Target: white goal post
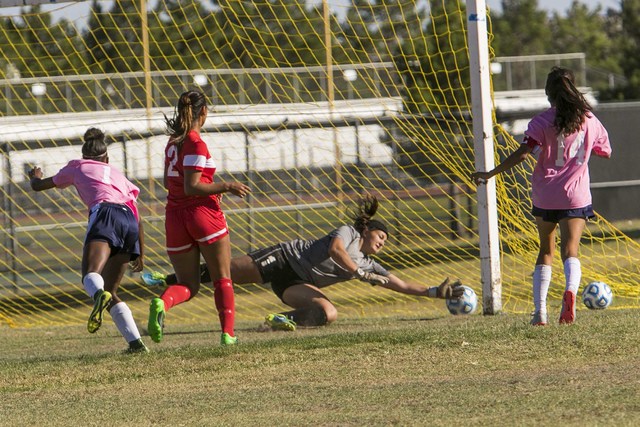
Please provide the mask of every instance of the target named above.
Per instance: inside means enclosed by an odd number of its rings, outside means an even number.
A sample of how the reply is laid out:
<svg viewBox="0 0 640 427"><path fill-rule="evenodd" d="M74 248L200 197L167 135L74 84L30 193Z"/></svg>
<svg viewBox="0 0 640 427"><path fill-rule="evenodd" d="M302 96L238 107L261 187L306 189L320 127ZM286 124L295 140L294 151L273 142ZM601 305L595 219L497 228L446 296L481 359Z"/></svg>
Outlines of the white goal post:
<svg viewBox="0 0 640 427"><path fill-rule="evenodd" d="M488 171L494 167L494 139L492 119L492 104L490 86L490 77L486 6L485 0L467 0L468 41L470 60L471 88L475 167L479 171ZM500 255L495 180L491 179L485 184L479 185L477 191L479 239L483 309L484 314L496 314L502 309L502 302L501 297L502 289L500 265Z"/></svg>

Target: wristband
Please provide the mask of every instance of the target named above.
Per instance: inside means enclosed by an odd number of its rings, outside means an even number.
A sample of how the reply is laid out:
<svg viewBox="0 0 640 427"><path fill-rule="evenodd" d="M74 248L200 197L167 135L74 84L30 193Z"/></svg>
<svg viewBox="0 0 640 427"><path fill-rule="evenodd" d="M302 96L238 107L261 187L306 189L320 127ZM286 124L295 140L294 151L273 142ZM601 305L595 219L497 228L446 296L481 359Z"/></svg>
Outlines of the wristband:
<svg viewBox="0 0 640 427"><path fill-rule="evenodd" d="M364 277L365 273L363 269L361 268L357 268L357 270L355 272L356 277L359 277L357 278L362 279Z"/></svg>
<svg viewBox="0 0 640 427"><path fill-rule="evenodd" d="M438 287L436 286L432 287L429 287L427 291L427 296L431 298L437 298L438 291Z"/></svg>

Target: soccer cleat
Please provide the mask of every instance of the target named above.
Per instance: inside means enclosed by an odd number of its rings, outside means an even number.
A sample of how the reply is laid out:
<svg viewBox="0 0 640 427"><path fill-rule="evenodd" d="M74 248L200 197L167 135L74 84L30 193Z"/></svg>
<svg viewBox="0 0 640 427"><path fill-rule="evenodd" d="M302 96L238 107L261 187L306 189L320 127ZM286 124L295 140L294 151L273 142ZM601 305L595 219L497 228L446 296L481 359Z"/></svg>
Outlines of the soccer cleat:
<svg viewBox="0 0 640 427"><path fill-rule="evenodd" d="M273 330L291 331L295 331L296 327L296 323L292 320L289 319L285 316L281 314L268 314L265 319L265 323Z"/></svg>
<svg viewBox="0 0 640 427"><path fill-rule="evenodd" d="M570 291L565 291L563 297L562 308L559 321L560 324L571 324L575 321L576 313L575 300L576 302L576 295Z"/></svg>
<svg viewBox="0 0 640 427"><path fill-rule="evenodd" d="M144 353L149 353L149 349L146 346L141 339L138 339L129 343L129 346L127 350L125 350L125 353L129 354Z"/></svg>
<svg viewBox="0 0 640 427"><path fill-rule="evenodd" d="M99 330L102 323L104 310L105 310L111 301L112 297L111 293L103 290L98 290L94 296L94 305L88 320L87 327L89 333L94 333Z"/></svg>
<svg viewBox="0 0 640 427"><path fill-rule="evenodd" d="M537 311L535 311L532 315L532 320L531 318L530 324L534 326L546 326L548 322L547 312Z"/></svg>
<svg viewBox="0 0 640 427"><path fill-rule="evenodd" d="M222 333L221 336L220 344L223 346L227 346L236 345L237 343L237 337L234 337L227 333Z"/></svg>
<svg viewBox="0 0 640 427"><path fill-rule="evenodd" d="M154 342L158 343L162 340L163 336L164 319L166 314L164 306L164 301L159 298L153 298L151 302L149 311L148 328L148 332L151 338Z"/></svg>
<svg viewBox="0 0 640 427"><path fill-rule="evenodd" d="M159 272L152 272L150 273L142 273L141 278L143 283L148 286L166 286L166 279L167 275L165 275Z"/></svg>

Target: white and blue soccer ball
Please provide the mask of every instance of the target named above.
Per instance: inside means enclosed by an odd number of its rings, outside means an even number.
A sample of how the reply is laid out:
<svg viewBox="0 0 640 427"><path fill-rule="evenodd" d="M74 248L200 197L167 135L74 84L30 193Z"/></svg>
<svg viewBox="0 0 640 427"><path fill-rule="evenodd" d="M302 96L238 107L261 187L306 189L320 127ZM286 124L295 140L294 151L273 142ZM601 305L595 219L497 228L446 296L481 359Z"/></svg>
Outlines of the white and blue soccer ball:
<svg viewBox="0 0 640 427"><path fill-rule="evenodd" d="M611 305L613 298L613 294L611 288L606 283L599 281L593 281L586 285L582 293L582 298L584 305L590 309L605 309Z"/></svg>
<svg viewBox="0 0 640 427"><path fill-rule="evenodd" d="M447 299L446 304L447 308L451 314L456 315L465 315L474 313L476 311L478 303L477 295L473 289L467 286L463 285L464 291L463 295L457 299Z"/></svg>

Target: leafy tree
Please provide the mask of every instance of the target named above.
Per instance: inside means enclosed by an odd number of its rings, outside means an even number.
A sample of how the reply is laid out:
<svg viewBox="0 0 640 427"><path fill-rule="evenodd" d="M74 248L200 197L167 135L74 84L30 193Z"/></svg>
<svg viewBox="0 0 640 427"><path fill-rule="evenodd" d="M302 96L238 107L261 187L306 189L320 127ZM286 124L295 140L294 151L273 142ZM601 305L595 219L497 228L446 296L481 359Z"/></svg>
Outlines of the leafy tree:
<svg viewBox="0 0 640 427"><path fill-rule="evenodd" d="M220 37L220 30L212 12L205 9L202 3L198 0L179 1L175 0L158 2L154 11L149 15L150 41L150 53L153 70L177 69L214 68L218 62L216 58L216 42Z"/></svg>
<svg viewBox="0 0 640 427"><path fill-rule="evenodd" d="M406 40L398 48L395 61L404 81L406 92L405 101L406 109L413 114L421 114L432 111L441 111L449 106L458 106L464 111L469 103L467 92L470 86L468 67L468 53L466 35L466 18L465 9L459 0L429 0L430 19L424 31L423 37Z"/></svg>
<svg viewBox="0 0 640 427"><path fill-rule="evenodd" d="M549 21L546 12L539 9L537 0L502 0L502 13L495 14L492 19L492 29L494 37L492 45L495 51L496 56L513 56L551 53L551 33L549 29Z"/></svg>
<svg viewBox="0 0 640 427"><path fill-rule="evenodd" d="M574 0L565 17L556 12L550 20L550 29L553 36L551 45L553 52L558 53L585 52L588 66L592 73L588 83L597 90L607 90L607 73L620 73L621 69L619 63L621 50L617 48L615 37L607 32L608 20L603 16L600 6L590 10L586 5Z"/></svg>
<svg viewBox="0 0 640 427"><path fill-rule="evenodd" d="M263 0L251 2L239 2L231 0L218 0L214 2L220 8L216 15L218 21L224 29L225 46L219 50L227 65L245 67L269 67L315 65L321 65L325 63L324 25L321 10L317 8L306 9L304 2L293 0Z"/></svg>
<svg viewBox="0 0 640 427"><path fill-rule="evenodd" d="M406 138L401 138L399 162L405 166L405 170L419 177L427 176L434 180L448 180L452 156L457 156L465 140L461 136L469 133L465 116L469 113L470 97L470 80L466 24L466 9L459 0L429 0L429 20L423 28L423 35L405 41L399 45L395 61L404 82L405 91L404 96L405 110L410 114L406 121L400 122L400 128Z"/></svg>
<svg viewBox="0 0 640 427"><path fill-rule="evenodd" d="M624 94L625 99L636 99L640 98L640 0L621 0L621 17L623 38L622 41L622 48L623 54L620 63L622 70L628 81L628 85Z"/></svg>
<svg viewBox="0 0 640 427"><path fill-rule="evenodd" d="M14 20L10 18L0 18L0 46L2 46L1 56L2 60L0 63L2 66L1 72L3 77L8 73L13 74L17 71L21 74L25 71L25 64L22 59L22 56L27 56L24 51L28 51L20 47L25 45L20 39L20 28Z"/></svg>
<svg viewBox="0 0 640 427"><path fill-rule="evenodd" d="M84 37L87 48L87 61L94 73L98 71L104 73L138 71L143 70L143 53L141 29L141 19L138 0L120 0L114 2L109 12L103 13L98 2L94 0L92 4L92 15L88 24L89 28Z"/></svg>
<svg viewBox="0 0 640 427"><path fill-rule="evenodd" d="M356 56L351 59L359 58L360 62L371 62L390 61L402 50L402 46L410 43L417 38L421 37L424 23L427 18L424 7L420 7L416 2L410 2L399 0L355 0L347 12L346 18L342 24L343 42L346 50L354 52Z"/></svg>
<svg viewBox="0 0 640 427"><path fill-rule="evenodd" d="M345 52L345 56L351 58L354 63L363 63L380 61L381 56L376 47L381 44L375 40L380 38L380 32L376 25L376 17L374 5L368 0L354 0L348 9L344 20L340 25L340 34L337 39Z"/></svg>
<svg viewBox="0 0 640 427"><path fill-rule="evenodd" d="M76 52L75 45L77 34L73 26L65 19L53 25L51 14L47 12L41 12L39 5L29 9L23 9L19 20L8 18L3 20L2 43L3 48L2 55L7 61L17 68L22 77L34 77L65 74L70 71L74 72L81 62Z"/></svg>

